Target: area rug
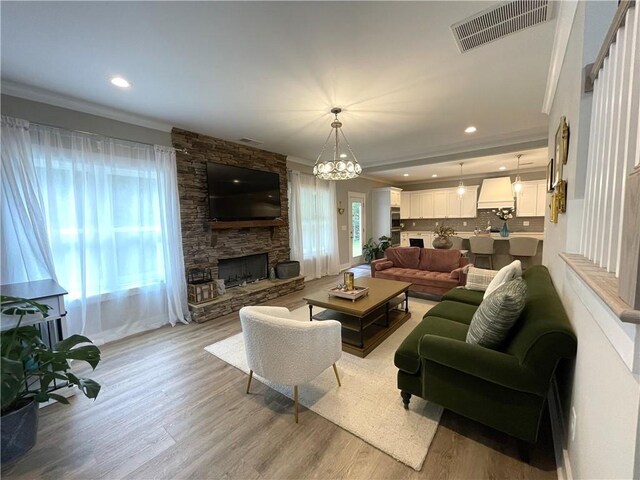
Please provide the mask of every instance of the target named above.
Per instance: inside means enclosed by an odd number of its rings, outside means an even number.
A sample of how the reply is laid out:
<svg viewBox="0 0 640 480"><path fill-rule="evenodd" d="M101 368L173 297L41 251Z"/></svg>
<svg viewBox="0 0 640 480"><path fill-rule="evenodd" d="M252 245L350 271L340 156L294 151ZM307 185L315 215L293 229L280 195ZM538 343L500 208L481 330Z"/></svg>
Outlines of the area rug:
<svg viewBox="0 0 640 480"><path fill-rule="evenodd" d="M404 410L396 381L397 370L393 362L394 352L403 340L421 320L423 316L435 303L427 300L410 298L411 318L364 359L344 352L337 364L343 386L338 388L332 368L327 369L311 383L299 386L299 403L419 472L422 466L436 431L442 411L440 407L414 396L409 410ZM242 334L238 334L204 348L210 353L248 374ZM254 375L256 379L288 397L293 399L293 387L274 384ZM308 321L308 306L293 311L294 318L301 321ZM304 426L304 415L300 420Z"/></svg>

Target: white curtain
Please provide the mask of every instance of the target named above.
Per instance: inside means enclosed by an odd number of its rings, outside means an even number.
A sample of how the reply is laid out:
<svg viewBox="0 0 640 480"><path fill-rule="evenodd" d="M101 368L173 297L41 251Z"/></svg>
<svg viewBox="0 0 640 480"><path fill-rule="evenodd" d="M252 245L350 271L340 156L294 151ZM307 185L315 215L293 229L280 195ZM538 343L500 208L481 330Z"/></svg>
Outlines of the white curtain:
<svg viewBox="0 0 640 480"><path fill-rule="evenodd" d="M175 154L163 148L41 126L31 125L32 155L45 206L45 218L58 281L69 293L66 298L68 334L81 332L97 343L103 343L168 323L189 322L181 243L176 176Z"/></svg>
<svg viewBox="0 0 640 480"><path fill-rule="evenodd" d="M334 181L318 180L313 176L294 171L290 175L289 193L290 215L290 230L291 258L301 262L301 273L308 278L319 278L326 275L334 275L339 273L339 259L337 221L337 209L335 185Z"/></svg>
<svg viewBox="0 0 640 480"><path fill-rule="evenodd" d="M35 172L31 151L31 140L28 121L1 116L1 157L2 161L1 176L1 203L2 227L0 231L1 270L0 277L0 284L11 284L52 278L56 279L54 265L47 235L42 199Z"/></svg>

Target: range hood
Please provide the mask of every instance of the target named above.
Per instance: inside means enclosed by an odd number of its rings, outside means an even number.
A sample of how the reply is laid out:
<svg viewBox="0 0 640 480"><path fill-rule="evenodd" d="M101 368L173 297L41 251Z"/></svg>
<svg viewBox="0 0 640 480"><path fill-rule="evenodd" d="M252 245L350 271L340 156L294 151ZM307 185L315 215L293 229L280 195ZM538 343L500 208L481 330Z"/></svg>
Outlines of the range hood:
<svg viewBox="0 0 640 480"><path fill-rule="evenodd" d="M498 178L494 178L484 179L482 184L477 207L479 209L491 209L505 207L514 207L514 199L510 177L500 177Z"/></svg>

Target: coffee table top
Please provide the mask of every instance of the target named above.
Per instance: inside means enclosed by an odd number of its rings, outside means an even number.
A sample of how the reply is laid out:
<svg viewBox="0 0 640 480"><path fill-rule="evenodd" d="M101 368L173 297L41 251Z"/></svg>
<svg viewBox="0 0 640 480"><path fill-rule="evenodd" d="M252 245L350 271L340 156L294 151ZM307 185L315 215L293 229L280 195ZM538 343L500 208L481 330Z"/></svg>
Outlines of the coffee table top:
<svg viewBox="0 0 640 480"><path fill-rule="evenodd" d="M304 300L310 305L317 306L357 316L363 316L401 294L407 291L412 284L408 282L364 277L355 279L355 286L364 286L369 288L369 292L368 296L355 300L346 299L329 296L327 290L314 291L304 297Z"/></svg>

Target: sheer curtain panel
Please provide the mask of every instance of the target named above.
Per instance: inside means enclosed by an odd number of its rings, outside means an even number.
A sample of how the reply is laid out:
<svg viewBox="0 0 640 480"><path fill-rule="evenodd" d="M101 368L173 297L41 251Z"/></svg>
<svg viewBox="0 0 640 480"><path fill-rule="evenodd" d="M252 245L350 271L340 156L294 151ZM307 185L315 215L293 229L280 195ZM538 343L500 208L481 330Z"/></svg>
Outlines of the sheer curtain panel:
<svg viewBox="0 0 640 480"><path fill-rule="evenodd" d="M1 173L1 222L0 239L1 263L0 284L11 284L52 278L56 279L55 271L48 239L42 200L31 153L31 138L29 130L29 122L23 120L1 116L1 158L2 162Z"/></svg>
<svg viewBox="0 0 640 480"><path fill-rule="evenodd" d="M336 275L339 271L339 258L337 228L337 211L335 181L318 180L313 176L294 171L290 175L289 191L290 195L290 230L291 258L301 262L301 273L308 278L318 278L328 275Z"/></svg>
<svg viewBox="0 0 640 480"><path fill-rule="evenodd" d="M185 286L176 177L175 153L167 149L32 124L31 137L34 163L44 201L46 222L58 281L69 293L67 300L69 333L81 332L100 344L168 323L189 322Z"/></svg>

